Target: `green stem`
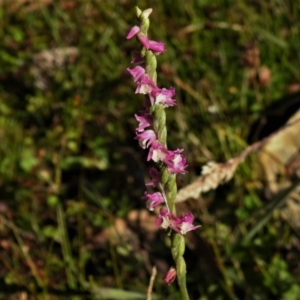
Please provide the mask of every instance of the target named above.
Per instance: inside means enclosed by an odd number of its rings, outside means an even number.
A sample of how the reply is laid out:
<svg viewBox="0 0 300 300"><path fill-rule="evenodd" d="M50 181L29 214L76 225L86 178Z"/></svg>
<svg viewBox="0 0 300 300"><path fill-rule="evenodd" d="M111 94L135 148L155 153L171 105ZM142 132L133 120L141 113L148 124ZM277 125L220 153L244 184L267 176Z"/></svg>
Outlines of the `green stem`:
<svg viewBox="0 0 300 300"><path fill-rule="evenodd" d="M63 258L67 266L66 271L67 281L69 288L73 289L77 289L77 284L75 274L77 273L77 269L74 261L72 255L71 247L66 223L65 216L62 204L58 202L56 211L57 213L57 219L61 242ZM55 160L56 163L54 179L57 195L59 195L61 191L61 185L62 171L60 166L61 162L61 158L63 151L64 147L63 146L60 152L56 157ZM77 300L79 298L75 296L70 299Z"/></svg>
<svg viewBox="0 0 300 300"><path fill-rule="evenodd" d="M183 235L173 232L171 236L171 249L172 255L176 265L177 277L177 282L178 282L181 294L182 300L189 300L189 297L186 284L186 264L183 256L185 249L185 241Z"/></svg>

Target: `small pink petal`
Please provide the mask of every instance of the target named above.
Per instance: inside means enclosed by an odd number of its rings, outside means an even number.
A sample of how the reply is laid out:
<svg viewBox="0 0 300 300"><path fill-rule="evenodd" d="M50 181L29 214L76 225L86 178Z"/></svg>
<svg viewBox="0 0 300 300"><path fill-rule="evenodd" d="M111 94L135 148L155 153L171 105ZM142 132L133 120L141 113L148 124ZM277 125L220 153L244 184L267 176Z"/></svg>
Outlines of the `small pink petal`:
<svg viewBox="0 0 300 300"><path fill-rule="evenodd" d="M163 278L164 281L169 285L174 282L175 278L176 280L177 273L176 269L172 267L171 267L168 272Z"/></svg>
<svg viewBox="0 0 300 300"><path fill-rule="evenodd" d="M155 54L159 54L164 52L166 51L165 48L165 44L163 42L159 42L151 40L148 41L149 47L148 49L152 50Z"/></svg>
<svg viewBox="0 0 300 300"><path fill-rule="evenodd" d="M126 37L126 39L130 39L139 32L140 32L140 27L138 26L133 26L130 30Z"/></svg>
<svg viewBox="0 0 300 300"><path fill-rule="evenodd" d="M134 82L137 82L146 72L146 71L143 67L139 66L134 67L133 69L127 68L127 71L133 76Z"/></svg>

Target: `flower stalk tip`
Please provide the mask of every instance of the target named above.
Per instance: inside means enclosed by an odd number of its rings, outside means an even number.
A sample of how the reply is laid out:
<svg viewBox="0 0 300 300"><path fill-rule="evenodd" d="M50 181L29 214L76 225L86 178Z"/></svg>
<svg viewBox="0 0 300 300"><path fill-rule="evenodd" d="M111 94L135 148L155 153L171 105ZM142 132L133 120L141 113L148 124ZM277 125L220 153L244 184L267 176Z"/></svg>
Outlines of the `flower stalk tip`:
<svg viewBox="0 0 300 300"><path fill-rule="evenodd" d="M147 8L149 9L144 10L142 14L142 18L149 18L149 17L153 10L152 8Z"/></svg>

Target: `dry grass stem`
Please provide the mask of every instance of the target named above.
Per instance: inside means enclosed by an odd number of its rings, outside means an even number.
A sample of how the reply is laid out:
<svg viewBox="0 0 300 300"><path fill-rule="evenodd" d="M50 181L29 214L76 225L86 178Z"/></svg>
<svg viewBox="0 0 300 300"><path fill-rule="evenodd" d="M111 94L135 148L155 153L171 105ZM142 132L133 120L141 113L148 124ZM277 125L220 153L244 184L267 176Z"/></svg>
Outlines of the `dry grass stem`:
<svg viewBox="0 0 300 300"><path fill-rule="evenodd" d="M157 270L155 266L152 268L152 272L148 288L147 293L147 300L151 300L152 298L152 292L155 279L157 274Z"/></svg>
<svg viewBox="0 0 300 300"><path fill-rule="evenodd" d="M269 140L288 127L300 122L300 119L298 119L293 122L287 124L276 131L272 134L261 140L249 146L242 152L236 157L231 159L225 163L217 163L212 161L203 166L201 176L195 181L179 191L175 200L176 203L185 201L189 198L198 198L199 194L215 189L220 185L230 180L233 176L239 164L245 160L248 155L261 149Z"/></svg>

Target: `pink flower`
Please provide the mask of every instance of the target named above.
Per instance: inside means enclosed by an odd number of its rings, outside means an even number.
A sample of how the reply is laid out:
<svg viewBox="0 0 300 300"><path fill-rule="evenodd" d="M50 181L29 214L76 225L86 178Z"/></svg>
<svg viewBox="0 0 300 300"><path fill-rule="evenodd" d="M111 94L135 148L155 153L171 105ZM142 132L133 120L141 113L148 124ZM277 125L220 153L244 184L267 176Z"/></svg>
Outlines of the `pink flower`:
<svg viewBox="0 0 300 300"><path fill-rule="evenodd" d="M135 92L135 93L146 94L150 93L156 86L155 84L146 73L146 71L144 68L140 66L137 66L132 69L128 68L127 67L127 71L133 76L134 83L135 81L137 84L137 88Z"/></svg>
<svg viewBox="0 0 300 300"><path fill-rule="evenodd" d="M152 194L147 194L149 193L145 192L143 199L147 201L146 204L147 208L151 211L153 211L154 207L158 206L159 205L164 202L164 199L161 193L160 192L156 192Z"/></svg>
<svg viewBox="0 0 300 300"><path fill-rule="evenodd" d="M159 54L165 52L165 45L163 42L159 42L151 40L149 40L147 36L142 33L138 33L137 37L138 37L139 40L144 47L145 49L150 50L155 54Z"/></svg>
<svg viewBox="0 0 300 300"><path fill-rule="evenodd" d="M147 159L149 161L151 159L156 162L161 161L163 161L168 154L168 150L157 140L156 140L154 141L153 141L149 150L148 156Z"/></svg>
<svg viewBox="0 0 300 300"><path fill-rule="evenodd" d="M145 128L152 125L153 123L153 118L149 111L147 110L143 110L145 111L140 111L141 115L140 116L135 114L135 117L138 122L139 122L139 126L135 129L139 132L143 132Z"/></svg>
<svg viewBox="0 0 300 300"><path fill-rule="evenodd" d="M163 159L164 163L167 165L169 172L174 173L181 173L183 174L187 172L185 170L187 166L186 163L186 157L179 153L183 152L183 149L178 149L174 151L168 151L168 155Z"/></svg>
<svg viewBox="0 0 300 300"><path fill-rule="evenodd" d="M156 139L156 135L154 131L152 130L147 130L141 133L137 133L135 139L138 139L140 146L144 149L149 147Z"/></svg>
<svg viewBox="0 0 300 300"><path fill-rule="evenodd" d="M162 227L160 228L166 229L172 227L174 222L171 218L172 214L165 208L161 208L160 212L158 216L158 218L156 222L156 225Z"/></svg>
<svg viewBox="0 0 300 300"><path fill-rule="evenodd" d="M151 50L154 54L158 54L157 55L161 53L166 52L166 48L164 43L163 42L159 42L150 40L148 41L149 45L148 48L144 47L148 50Z"/></svg>
<svg viewBox="0 0 300 300"><path fill-rule="evenodd" d="M146 72L146 71L143 67L139 66L134 67L133 69L127 68L127 71L133 76L134 82L137 82Z"/></svg>
<svg viewBox="0 0 300 300"><path fill-rule="evenodd" d="M151 182L150 180L150 182L145 185L147 186L151 186L153 187L158 186L158 185L160 181L160 173L156 168L152 167L151 167L149 171L149 174L152 180Z"/></svg>
<svg viewBox="0 0 300 300"><path fill-rule="evenodd" d="M149 47L148 49L152 51L156 54L158 54L162 53L166 51L165 48L165 44L162 42L152 41L154 40L149 40ZM147 49L146 46L145 48Z"/></svg>
<svg viewBox="0 0 300 300"><path fill-rule="evenodd" d="M169 212L166 208L162 208L160 211L156 224L157 225L164 229L170 228L175 231L183 235L192 230L194 230L200 227L202 226L200 225L195 226L191 223L195 220L194 219L193 215L190 213L183 214L182 216L178 217Z"/></svg>
<svg viewBox="0 0 300 300"><path fill-rule="evenodd" d="M164 281L169 285L174 282L175 278L176 280L177 273L176 269L173 267L171 267L168 272L163 278Z"/></svg>
<svg viewBox="0 0 300 300"><path fill-rule="evenodd" d="M133 36L137 35L137 37L145 49L153 51L155 54L159 54L163 52L165 52L165 45L163 42L159 42L151 40L149 40L147 36L143 33L141 31L140 27L136 26L133 26L130 30L126 37L127 39L131 39Z"/></svg>
<svg viewBox="0 0 300 300"><path fill-rule="evenodd" d="M156 86L155 84L150 78L147 74L143 74L145 75L141 76L140 80L138 81L137 88L135 92L135 93L146 94L150 93L152 90L152 89L156 88Z"/></svg>
<svg viewBox="0 0 300 300"><path fill-rule="evenodd" d="M180 220L177 225L178 231L179 233L183 235L192 230L194 230L202 226L200 225L195 226L192 224L194 220L194 215L193 217L192 213L189 212L184 214L180 217Z"/></svg>
<svg viewBox="0 0 300 300"><path fill-rule="evenodd" d="M163 89L157 88L158 89L153 89L149 95L150 96L150 100L152 105L157 104L162 104L164 107L168 107L176 105L176 100L175 100L171 98L175 96L175 88L171 87L170 89L162 88Z"/></svg>

